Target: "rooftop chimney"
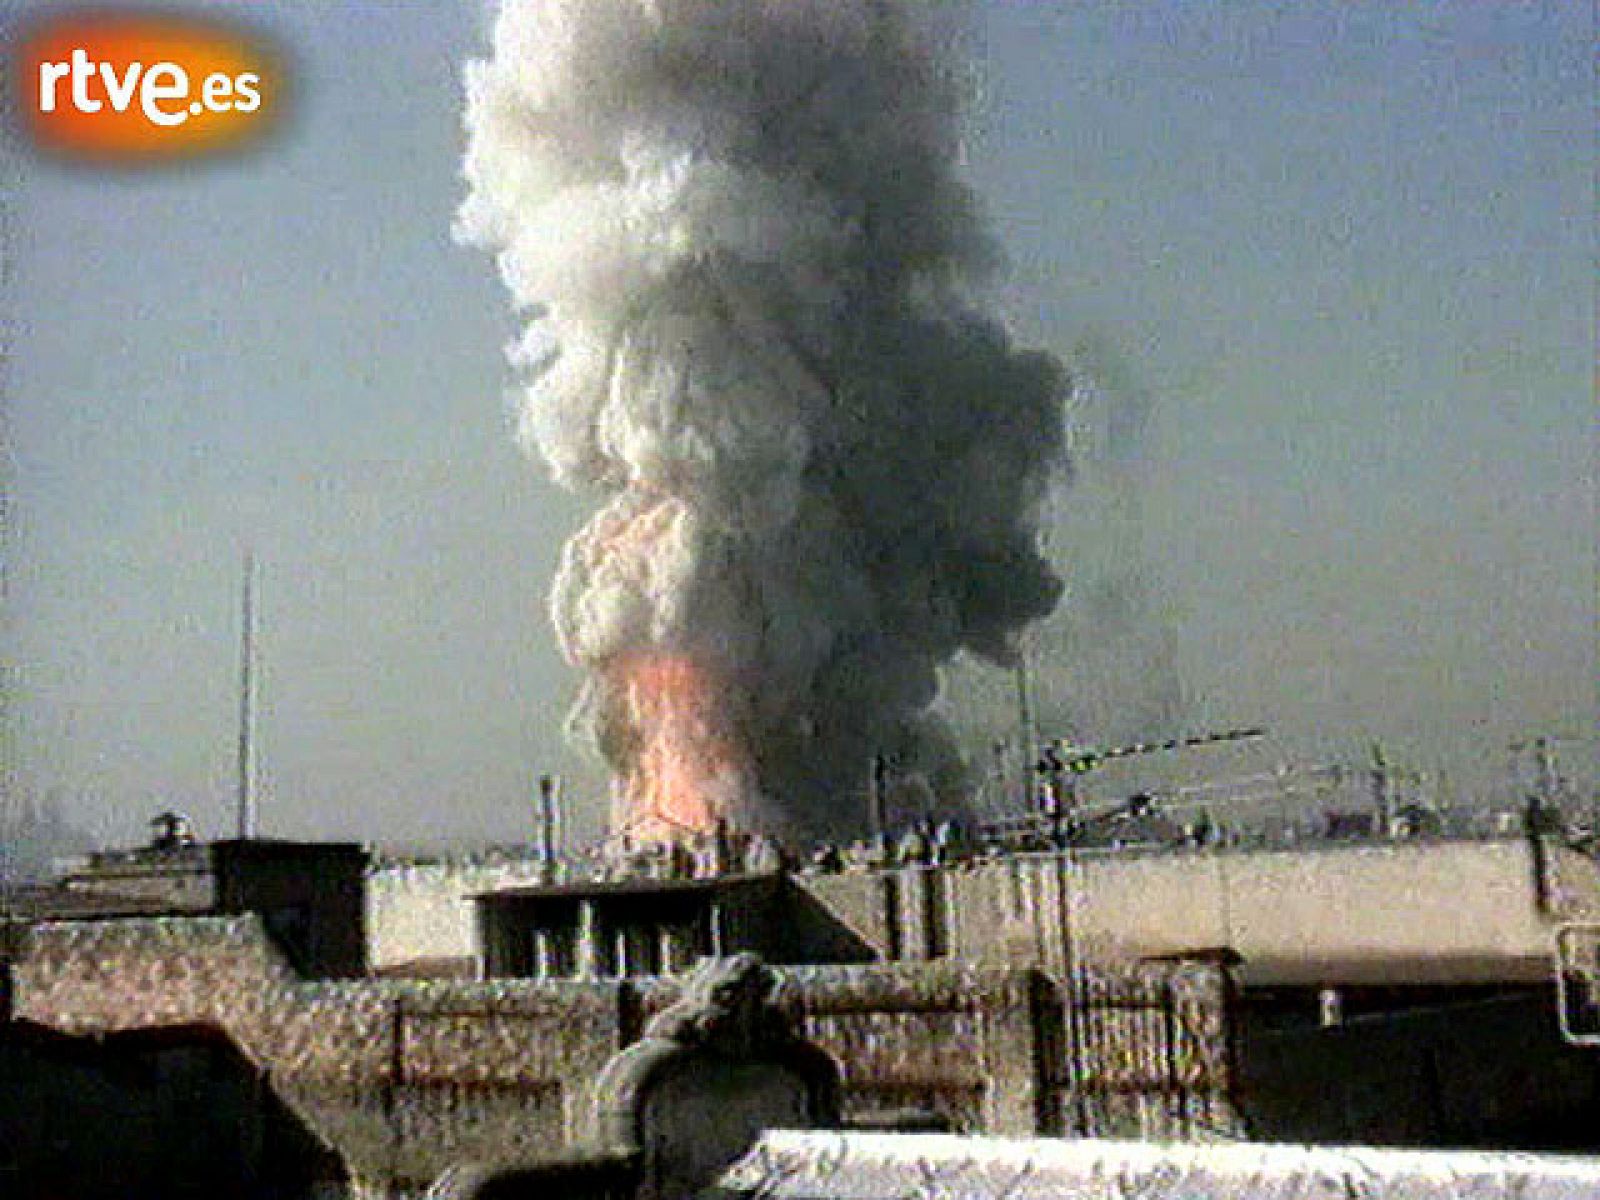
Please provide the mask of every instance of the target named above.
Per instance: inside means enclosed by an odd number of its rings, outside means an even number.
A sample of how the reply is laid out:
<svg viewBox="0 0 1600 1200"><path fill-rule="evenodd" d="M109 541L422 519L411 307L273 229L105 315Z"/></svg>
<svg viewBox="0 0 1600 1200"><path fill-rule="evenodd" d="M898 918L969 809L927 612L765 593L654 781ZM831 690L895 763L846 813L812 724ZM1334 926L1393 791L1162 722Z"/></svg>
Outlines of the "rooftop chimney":
<svg viewBox="0 0 1600 1200"><path fill-rule="evenodd" d="M559 779L550 775L542 775L538 782L539 853L541 862L548 866L553 865L557 858L560 826Z"/></svg>

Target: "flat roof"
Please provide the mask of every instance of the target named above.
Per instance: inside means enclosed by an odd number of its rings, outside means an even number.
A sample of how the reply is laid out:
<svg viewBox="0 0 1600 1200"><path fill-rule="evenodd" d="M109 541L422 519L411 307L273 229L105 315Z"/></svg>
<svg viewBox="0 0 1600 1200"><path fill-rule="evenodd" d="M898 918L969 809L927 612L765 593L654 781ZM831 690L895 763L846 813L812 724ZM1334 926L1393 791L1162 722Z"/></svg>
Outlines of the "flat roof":
<svg viewBox="0 0 1600 1200"><path fill-rule="evenodd" d="M73 920L127 917L144 917L188 915L205 915L213 906L209 903L184 903L169 896L135 895L105 890L69 888L57 885L10 885L0 895L0 918L22 921Z"/></svg>
<svg viewBox="0 0 1600 1200"><path fill-rule="evenodd" d="M1385 955L1377 952L1365 957L1291 956L1245 957L1234 970L1243 987L1352 986L1388 987L1532 984L1554 980L1554 956L1502 955L1468 955L1428 956L1412 954Z"/></svg>
<svg viewBox="0 0 1600 1200"><path fill-rule="evenodd" d="M94 851L66 874L65 878L88 880L128 876L203 875L217 870L220 863L244 860L359 859L364 863L367 856L365 848L357 842L308 842L260 838L254 839L232 839Z"/></svg>
<svg viewBox="0 0 1600 1200"><path fill-rule="evenodd" d="M710 893L776 886L783 877L777 873L746 875L729 875L697 879L673 879L633 878L610 880L576 881L556 884L521 886L476 893L472 898L480 904L524 900L601 898L616 896L681 895Z"/></svg>

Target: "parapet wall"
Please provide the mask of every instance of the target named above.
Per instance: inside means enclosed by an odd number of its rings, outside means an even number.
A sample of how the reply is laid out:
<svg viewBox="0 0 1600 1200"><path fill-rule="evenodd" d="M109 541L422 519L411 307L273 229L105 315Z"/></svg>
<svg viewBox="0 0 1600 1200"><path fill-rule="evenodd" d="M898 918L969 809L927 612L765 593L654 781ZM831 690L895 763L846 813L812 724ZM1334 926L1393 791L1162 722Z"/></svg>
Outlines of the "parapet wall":
<svg viewBox="0 0 1600 1200"><path fill-rule="evenodd" d="M1248 985L1536 983L1548 979L1554 925L1600 915L1600 863L1551 839L1509 838L1474 841L1423 840L1368 843L1322 843L1284 850L1197 849L1156 854L1034 854L790 876L792 880L864 953L889 961L949 958L989 966L1037 966L1061 978L1083 962L1118 965L1153 956L1177 956L1228 947L1243 957L1242 977ZM474 894L537 882L537 861L512 860L381 867L369 876L367 916L372 967L380 972L419 962L467 964L481 957L471 898Z"/></svg>
<svg viewBox="0 0 1600 1200"><path fill-rule="evenodd" d="M1419 841L1314 845L1292 850L1199 849L1151 854L1026 854L921 866L799 875L794 880L864 943L886 958L918 960L944 956L981 964L1033 964L1062 977L1082 962L1112 964L1226 948L1241 955L1247 985L1534 983L1549 978L1553 927L1562 920L1582 919L1596 911L1600 872L1593 860L1550 839L1511 838L1492 841Z"/></svg>
<svg viewBox="0 0 1600 1200"><path fill-rule="evenodd" d="M1594 1160L1497 1153L1413 1152L1357 1147L1266 1145L1176 1146L1107 1141L1015 1141L927 1136L895 1136L781 1131L766 1134L747 1157L723 1176L717 1194L732 1200L865 1200L869 1197L939 1195L975 1200L1127 1200L1348 1200L1352 1197L1382 1197L1386 1200L1583 1200L1600 1194L1600 1164Z"/></svg>

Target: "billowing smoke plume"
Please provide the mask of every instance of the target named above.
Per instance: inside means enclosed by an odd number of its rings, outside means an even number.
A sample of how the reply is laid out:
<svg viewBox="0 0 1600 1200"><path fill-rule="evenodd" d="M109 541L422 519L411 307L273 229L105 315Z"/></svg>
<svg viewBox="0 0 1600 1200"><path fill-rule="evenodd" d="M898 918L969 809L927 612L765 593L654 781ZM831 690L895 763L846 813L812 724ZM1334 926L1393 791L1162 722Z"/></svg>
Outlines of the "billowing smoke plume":
<svg viewBox="0 0 1600 1200"><path fill-rule="evenodd" d="M702 826L718 816L794 837L860 827L860 789L876 753L949 795L959 782L959 761L945 727L930 714L942 664L962 648L1001 664L1013 658L1018 631L1053 608L1061 585L1037 549L1036 518L1048 475L1063 462L1063 371L1051 357L1019 352L963 292L990 257L969 189L956 177L959 104L952 78L913 27L912 8L883 0L507 0L496 22L492 60L469 66L463 239L491 250L529 323L514 355L529 377L519 429L564 485L599 491L605 503L566 548L551 603L564 653L588 674L574 722L611 762L622 800L613 820L649 827Z"/></svg>

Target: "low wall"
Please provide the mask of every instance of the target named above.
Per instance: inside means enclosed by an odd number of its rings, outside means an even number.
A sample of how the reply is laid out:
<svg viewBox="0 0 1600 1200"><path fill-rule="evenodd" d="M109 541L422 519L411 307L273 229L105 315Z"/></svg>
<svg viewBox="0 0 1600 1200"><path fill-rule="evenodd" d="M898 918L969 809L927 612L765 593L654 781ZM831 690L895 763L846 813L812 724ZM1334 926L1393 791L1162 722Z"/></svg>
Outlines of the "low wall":
<svg viewBox="0 0 1600 1200"><path fill-rule="evenodd" d="M804 1035L830 1053L840 1065L845 1120L864 1121L901 1111L937 1114L953 1132L1020 1136L1033 1134L1187 1139L1236 1134L1240 1127L1232 1096L1231 1010L1226 978L1220 969L1196 963L1152 963L1078 971L1070 988L1029 967L983 967L947 962L777 968L776 1005L789 1012ZM676 994L669 980L644 990L643 1010L651 1013Z"/></svg>
<svg viewBox="0 0 1600 1200"><path fill-rule="evenodd" d="M847 1119L895 1109L918 1109L939 1113L955 1130L1027 1133L1042 1130L1050 1036L1038 1017L1044 1009L1038 994L1044 981L1030 971L981 969L945 965L921 968L892 967L792 968L783 972L777 1003L790 1010L807 1036L828 1051L841 1066L843 1110Z"/></svg>
<svg viewBox="0 0 1600 1200"><path fill-rule="evenodd" d="M1228 977L1220 967L1194 962L1132 964L1122 967L1077 968L1061 988L1065 1012L1060 1050L1051 1057L1050 1094L1060 1116L1045 1129L1082 1137L1204 1140L1236 1136L1243 1131L1234 1093L1236 1005ZM1094 1064L1088 1071L1074 1064Z"/></svg>
<svg viewBox="0 0 1600 1200"><path fill-rule="evenodd" d="M639 1037L647 1017L677 996L676 981L393 980L307 981L296 975L253 916L45 923L28 930L13 962L15 1016L65 1033L90 1034L154 1028L203 1027L221 1030L315 1134L338 1152L358 1180L415 1190L455 1161L543 1155L578 1140L587 1125L590 1085L610 1057ZM1170 1138L1203 1137L1233 1127L1226 991L1221 971L1196 964L1153 964L1080 973L1065 991L1035 969L938 963L778 969L777 1005L840 1064L846 1118L910 1109L937 1112L956 1131L994 1134L1109 1133Z"/></svg>
<svg viewBox="0 0 1600 1200"><path fill-rule="evenodd" d="M1600 1193L1600 1161L1530 1155L1393 1151L1368 1148L1261 1145L1179 1146L1107 1141L1016 1141L932 1136L778 1132L766 1133L751 1153L724 1176L717 1193L727 1200L761 1197L765 1200L875 1200L887 1196L961 1197L965 1200L1109 1200L1346 1200L1356 1197L1390 1200L1589 1200Z"/></svg>
<svg viewBox="0 0 1600 1200"><path fill-rule="evenodd" d="M256 917L52 923L33 928L13 969L15 1016L64 1032L93 1033L200 1025L223 1031L316 1135L338 1152L358 1179L393 1181L404 1188L424 1184L453 1160L565 1145L587 1117L587 1084L628 1038L630 997L617 982L307 982L299 979L269 941Z"/></svg>

